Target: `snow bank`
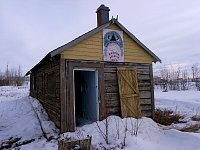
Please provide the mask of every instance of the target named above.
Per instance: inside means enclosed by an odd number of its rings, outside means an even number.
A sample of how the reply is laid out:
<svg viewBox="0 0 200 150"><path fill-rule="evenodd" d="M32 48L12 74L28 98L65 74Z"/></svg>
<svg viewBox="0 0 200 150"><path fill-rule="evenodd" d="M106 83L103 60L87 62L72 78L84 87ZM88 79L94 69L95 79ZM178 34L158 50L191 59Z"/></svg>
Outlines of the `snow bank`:
<svg viewBox="0 0 200 150"><path fill-rule="evenodd" d="M17 138L22 138L22 140L27 140L34 139L34 138L42 136L42 133L40 128L38 118L37 120L36 115L29 100L27 96L27 88L21 87L1 87L0 91L1 95L0 100L0 141L7 139L11 137ZM23 96L26 95L26 97Z"/></svg>
<svg viewBox="0 0 200 150"><path fill-rule="evenodd" d="M81 127L76 132L72 133L66 133L62 135L62 138L73 139L77 138L81 138L88 135L92 137L92 144L94 148L101 149L105 148L108 149L121 149L123 146L124 137L126 132L125 144L126 142L124 149L129 150L137 149L138 150L153 150L157 149L164 150L178 150L176 149L185 150L200 150L200 138L189 133L183 133L176 130L163 130L151 119L144 117L138 120L133 118L122 119L116 116L108 117L108 140L109 144L106 143L98 127L99 126L101 130L105 133L106 128L105 125L105 120L95 123ZM126 124L127 126L127 133L126 130ZM188 142L182 142L186 140ZM137 133L137 135L133 133ZM119 133L116 132L119 131Z"/></svg>
<svg viewBox="0 0 200 150"><path fill-rule="evenodd" d="M20 142L26 141L34 139L35 140L39 138L43 138L44 134L42 130L44 131L47 137L54 136L54 137L58 136L57 134L58 130L55 127L54 123L50 121L45 111L42 107L38 100L32 98L28 96L28 88L26 87L15 87L10 86L6 87L0 87L0 140L0 144L11 138L20 138Z"/></svg>

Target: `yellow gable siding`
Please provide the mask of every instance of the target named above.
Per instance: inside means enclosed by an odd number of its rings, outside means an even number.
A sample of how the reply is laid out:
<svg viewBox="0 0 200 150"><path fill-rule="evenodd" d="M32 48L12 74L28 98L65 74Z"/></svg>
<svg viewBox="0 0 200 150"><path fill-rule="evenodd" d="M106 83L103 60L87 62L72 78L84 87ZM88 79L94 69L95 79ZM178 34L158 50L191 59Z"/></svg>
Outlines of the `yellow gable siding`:
<svg viewBox="0 0 200 150"><path fill-rule="evenodd" d="M103 59L102 56L102 37L103 35L101 31L97 33L86 39L82 41L78 44L62 52L62 56L66 59L71 59L88 60L96 60L101 61Z"/></svg>
<svg viewBox="0 0 200 150"><path fill-rule="evenodd" d="M102 46L103 32L101 31L97 33L86 39L82 41L78 44L66 50L61 53L62 57L66 59L91 60L103 61L103 55ZM124 32L123 31L124 45L124 62L146 63L151 63L153 60L153 58L141 47L134 41ZM110 29L120 30L121 29L117 26L115 25L111 25L107 28Z"/></svg>

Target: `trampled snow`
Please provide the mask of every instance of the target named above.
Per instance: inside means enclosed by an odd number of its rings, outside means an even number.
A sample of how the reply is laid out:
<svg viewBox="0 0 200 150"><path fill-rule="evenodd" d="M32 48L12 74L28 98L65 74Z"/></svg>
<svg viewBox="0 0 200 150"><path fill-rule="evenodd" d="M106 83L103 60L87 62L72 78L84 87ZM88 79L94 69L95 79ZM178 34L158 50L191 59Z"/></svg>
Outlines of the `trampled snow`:
<svg viewBox="0 0 200 150"><path fill-rule="evenodd" d="M54 125L48 118L46 113L39 102L35 99L28 96L29 89L25 86L20 87L0 87L0 145L11 137L16 138L21 138L19 142L27 141L33 139L33 142L20 146L20 149L25 150L58 150L56 138L62 139L65 138L81 138L87 136L87 135L92 136L92 145L94 149L104 149L102 148L111 149L122 149L125 135L126 132L125 144L124 149L129 150L137 149L138 150L200 150L200 133L190 133L182 132L172 129L166 131L151 119L144 117L140 119L128 118L122 119L116 116L112 116L108 117L108 140L109 144L106 143L102 135L105 131L105 120L83 126L84 127L77 128L76 132L70 133L69 132L59 135L57 130ZM167 92L167 93L156 91L155 95L156 99L156 107L165 108L177 108L179 112L194 114L199 112L200 96L197 91L192 91L195 93ZM55 140L47 141L44 137L44 132L47 137L53 136ZM127 124L127 130L125 129Z"/></svg>

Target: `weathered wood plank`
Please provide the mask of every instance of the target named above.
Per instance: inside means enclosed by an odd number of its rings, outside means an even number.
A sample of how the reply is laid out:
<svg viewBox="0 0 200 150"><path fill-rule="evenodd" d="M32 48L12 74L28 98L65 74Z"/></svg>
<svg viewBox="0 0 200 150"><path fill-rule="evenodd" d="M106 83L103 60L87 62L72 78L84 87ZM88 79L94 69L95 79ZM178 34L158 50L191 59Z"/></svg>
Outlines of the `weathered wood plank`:
<svg viewBox="0 0 200 150"><path fill-rule="evenodd" d="M142 74L138 74L138 80L150 80L150 76L148 75L142 75L144 74L140 75Z"/></svg>
<svg viewBox="0 0 200 150"><path fill-rule="evenodd" d="M141 104L141 110L148 111L148 110L151 111L151 103L150 105L148 104Z"/></svg>
<svg viewBox="0 0 200 150"><path fill-rule="evenodd" d="M119 107L107 107L107 114L113 114L121 112L121 108Z"/></svg>
<svg viewBox="0 0 200 150"><path fill-rule="evenodd" d="M98 119L103 120L106 116L106 108L105 93L106 89L105 88L105 83L103 75L104 77L104 65L102 62L100 65L100 68L98 69L99 75L98 79L99 78L98 88L99 86L99 94L98 99L100 102L100 108L99 113L100 111L100 118Z"/></svg>
<svg viewBox="0 0 200 150"><path fill-rule="evenodd" d="M144 99L140 98L140 103L141 105L146 104L151 104L151 98L147 99Z"/></svg>
<svg viewBox="0 0 200 150"><path fill-rule="evenodd" d="M152 109L151 113L152 112L151 116L154 120L155 114L155 106L154 95L154 91L153 78L153 70L152 63L149 67L150 71L150 77L151 87L150 85L151 89L151 111Z"/></svg>
<svg viewBox="0 0 200 150"><path fill-rule="evenodd" d="M151 111L153 110L142 110L141 112L143 116L150 117L151 117L152 112Z"/></svg>
<svg viewBox="0 0 200 150"><path fill-rule="evenodd" d="M140 94L140 98L144 99L145 98L151 98L151 92L149 91L140 91L139 96Z"/></svg>
<svg viewBox="0 0 200 150"><path fill-rule="evenodd" d="M118 93L119 91L118 86L115 86L111 84L106 84L105 87L105 92L108 93Z"/></svg>

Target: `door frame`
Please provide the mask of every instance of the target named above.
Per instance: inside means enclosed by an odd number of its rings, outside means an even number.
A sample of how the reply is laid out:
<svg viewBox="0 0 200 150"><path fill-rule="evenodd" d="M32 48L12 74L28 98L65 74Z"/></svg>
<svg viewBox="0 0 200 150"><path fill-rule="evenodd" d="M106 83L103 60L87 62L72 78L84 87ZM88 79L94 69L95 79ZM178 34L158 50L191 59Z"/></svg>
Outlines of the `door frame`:
<svg viewBox="0 0 200 150"><path fill-rule="evenodd" d="M97 103L97 116L96 116L98 119L99 121L99 92L98 87L99 89L98 82L98 70L95 68L77 68L73 69L73 97L74 113L74 124L76 128L76 108L75 95L76 97L75 92L75 83L74 72L77 71L93 72L94 72L95 76L95 80L96 94L96 100L95 100Z"/></svg>
<svg viewBox="0 0 200 150"><path fill-rule="evenodd" d="M72 60L66 60L66 100L66 111L65 115L66 121L66 125L67 131L75 131L75 113L74 92L73 94L74 88L74 79L73 81L74 75L74 71L72 70L81 69L95 69L98 73L98 92L99 110L99 118L97 119L101 120L105 118L106 116L106 110L104 97L104 63L95 61L90 61Z"/></svg>

